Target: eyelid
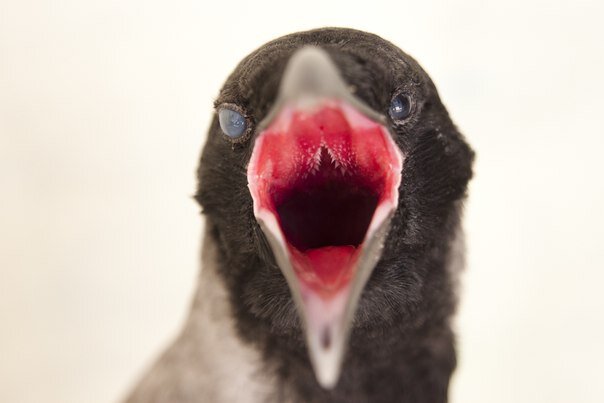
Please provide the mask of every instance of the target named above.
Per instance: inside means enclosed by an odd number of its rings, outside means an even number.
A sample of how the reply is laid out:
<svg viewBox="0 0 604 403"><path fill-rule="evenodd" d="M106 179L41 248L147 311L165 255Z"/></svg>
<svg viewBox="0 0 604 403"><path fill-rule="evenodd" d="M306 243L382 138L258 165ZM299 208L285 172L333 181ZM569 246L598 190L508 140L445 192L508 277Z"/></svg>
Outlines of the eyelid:
<svg viewBox="0 0 604 403"><path fill-rule="evenodd" d="M247 112L243 107L236 103L228 102L223 102L219 104L215 103L214 109L216 113L218 113L223 109L228 109L232 110L241 114L247 119L249 119Z"/></svg>

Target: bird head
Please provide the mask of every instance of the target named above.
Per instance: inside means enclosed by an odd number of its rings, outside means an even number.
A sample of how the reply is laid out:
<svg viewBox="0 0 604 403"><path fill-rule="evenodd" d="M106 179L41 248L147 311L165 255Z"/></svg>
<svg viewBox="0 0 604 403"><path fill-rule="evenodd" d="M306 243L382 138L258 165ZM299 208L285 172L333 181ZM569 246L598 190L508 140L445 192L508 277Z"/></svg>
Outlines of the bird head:
<svg viewBox="0 0 604 403"><path fill-rule="evenodd" d="M427 272L418 262L451 239L471 172L472 152L452 123L429 77L413 59L390 43L374 35L348 29L323 29L294 34L270 42L244 59L228 79L215 103L216 112L200 162L198 198L219 246L223 263L220 270L231 292L240 332L251 341L289 345L293 354L296 346L304 344L318 383L326 389L336 385L352 334L358 333L360 342L379 343L379 332L399 322L413 322L423 302Z"/></svg>

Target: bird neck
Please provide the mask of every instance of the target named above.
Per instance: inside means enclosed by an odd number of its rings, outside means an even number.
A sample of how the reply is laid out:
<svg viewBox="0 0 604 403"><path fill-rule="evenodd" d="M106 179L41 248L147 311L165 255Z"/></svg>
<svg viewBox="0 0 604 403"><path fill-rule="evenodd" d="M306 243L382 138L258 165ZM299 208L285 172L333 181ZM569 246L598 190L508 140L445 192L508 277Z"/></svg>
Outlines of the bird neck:
<svg viewBox="0 0 604 403"><path fill-rule="evenodd" d="M207 356L211 356L220 373L233 374L258 397L249 401L278 402L405 402L446 403L449 380L456 363L453 336L449 324L454 304L452 292L434 299L429 297L437 290L452 290L450 274L457 262L453 259L437 258L425 263L432 266L428 272L426 296L422 299L421 315L415 316L413 321L401 321L371 332L355 329L352 333L340 380L333 390L322 389L317 383L310 364L299 324L293 326L289 334L282 329L276 332L245 310L232 281L228 276L228 262L216 233L209 230L206 234L203 251L202 275L187 328L195 330L197 342L203 341ZM210 341L207 335L209 331L219 336ZM231 347L221 348L226 343ZM213 331L220 327L222 331Z"/></svg>

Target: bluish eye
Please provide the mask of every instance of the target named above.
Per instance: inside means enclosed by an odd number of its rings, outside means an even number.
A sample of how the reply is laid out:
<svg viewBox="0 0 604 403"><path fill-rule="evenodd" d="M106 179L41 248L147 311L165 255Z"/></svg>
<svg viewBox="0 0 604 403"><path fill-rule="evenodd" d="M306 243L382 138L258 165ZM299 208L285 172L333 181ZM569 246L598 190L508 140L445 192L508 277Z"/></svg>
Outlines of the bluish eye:
<svg viewBox="0 0 604 403"><path fill-rule="evenodd" d="M245 117L240 113L231 109L223 108L218 111L219 116L219 120L220 126L223 132L229 137L235 139L241 137L245 133L247 126L247 121Z"/></svg>
<svg viewBox="0 0 604 403"><path fill-rule="evenodd" d="M401 94L394 96L391 102L389 110L390 117L395 121L399 121L405 119L410 115L411 109L411 103L409 98L406 95Z"/></svg>

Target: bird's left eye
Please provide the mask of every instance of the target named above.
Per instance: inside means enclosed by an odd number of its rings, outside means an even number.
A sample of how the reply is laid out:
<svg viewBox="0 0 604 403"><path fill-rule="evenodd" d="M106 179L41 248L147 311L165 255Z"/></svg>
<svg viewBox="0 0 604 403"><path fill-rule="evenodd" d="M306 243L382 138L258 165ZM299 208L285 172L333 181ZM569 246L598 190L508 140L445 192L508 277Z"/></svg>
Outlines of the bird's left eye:
<svg viewBox="0 0 604 403"><path fill-rule="evenodd" d="M398 94L392 98L389 110L390 117L395 121L400 121L406 119L410 115L411 111L411 103L410 98L403 94Z"/></svg>
<svg viewBox="0 0 604 403"><path fill-rule="evenodd" d="M247 125L247 121L245 117L240 113L234 110L226 108L223 108L218 111L219 116L219 120L220 126L223 132L229 137L233 139L236 139L242 136L246 131Z"/></svg>

